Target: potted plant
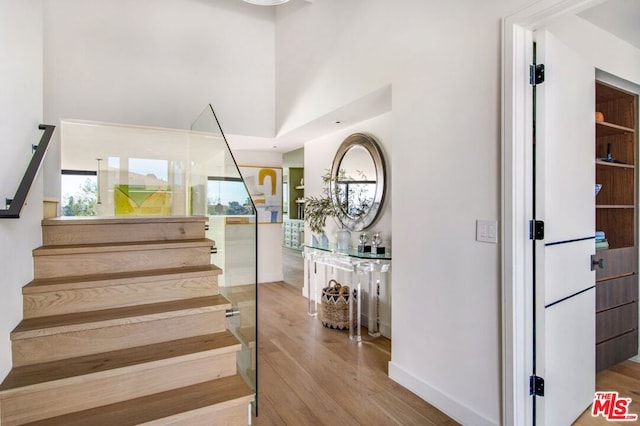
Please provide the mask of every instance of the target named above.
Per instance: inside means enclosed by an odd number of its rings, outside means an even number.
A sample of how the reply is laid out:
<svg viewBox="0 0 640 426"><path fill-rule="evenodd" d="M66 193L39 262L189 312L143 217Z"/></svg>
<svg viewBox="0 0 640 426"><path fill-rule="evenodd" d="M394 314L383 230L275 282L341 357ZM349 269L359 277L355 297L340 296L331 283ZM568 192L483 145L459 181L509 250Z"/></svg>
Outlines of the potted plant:
<svg viewBox="0 0 640 426"><path fill-rule="evenodd" d="M310 196L305 198L305 209L304 218L313 233L320 236L319 242L314 234L314 244L318 243L323 247L328 245L328 241L324 231L327 217L335 217L336 213L329 190L329 185L331 181L330 171L321 177L324 187L322 196Z"/></svg>

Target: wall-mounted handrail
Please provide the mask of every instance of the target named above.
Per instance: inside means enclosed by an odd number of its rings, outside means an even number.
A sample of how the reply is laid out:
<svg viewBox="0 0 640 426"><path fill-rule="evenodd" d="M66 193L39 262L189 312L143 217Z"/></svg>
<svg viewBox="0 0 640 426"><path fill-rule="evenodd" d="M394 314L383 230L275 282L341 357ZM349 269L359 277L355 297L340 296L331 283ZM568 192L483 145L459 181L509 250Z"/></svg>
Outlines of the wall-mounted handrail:
<svg viewBox="0 0 640 426"><path fill-rule="evenodd" d="M39 144L37 146L25 173L13 199L10 202L8 209L0 209L0 219L5 218L19 218L22 208L25 203L27 196L40 168L54 130L56 126L50 125L40 124L39 129L44 131Z"/></svg>

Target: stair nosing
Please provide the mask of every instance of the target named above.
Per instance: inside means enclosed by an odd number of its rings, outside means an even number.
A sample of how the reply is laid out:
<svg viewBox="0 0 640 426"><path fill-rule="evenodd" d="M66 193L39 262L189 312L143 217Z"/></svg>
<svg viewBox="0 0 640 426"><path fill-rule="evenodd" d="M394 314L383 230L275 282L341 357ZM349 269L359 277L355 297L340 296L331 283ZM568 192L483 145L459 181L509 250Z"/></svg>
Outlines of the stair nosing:
<svg viewBox="0 0 640 426"><path fill-rule="evenodd" d="M119 402L77 412L29 423L35 425L63 424L84 425L87 417L95 418L100 415L100 421L109 421L111 425L115 420L124 425L152 425L165 424L169 420L201 413L205 410L231 403L239 404L244 402L249 403L254 400L254 392L243 380L238 373L228 376L137 398L131 400ZM207 396L205 399L193 397L194 390ZM148 410L149 405L161 405L162 410ZM122 409L128 406L135 407L136 412L126 411ZM214 392L222 386L223 392ZM78 416L82 415L83 419L77 420ZM232 388L232 392L225 388Z"/></svg>
<svg viewBox="0 0 640 426"><path fill-rule="evenodd" d="M206 349L186 352L169 356L165 356L149 360L141 359L130 361L125 365L106 367L93 371L87 369L71 374L62 374L56 378L39 381L33 380L26 384L13 386L2 389L4 382L0 386L0 400L17 396L35 391L42 391L85 381L89 379L94 380L110 376L127 374L137 371L150 370L160 367L220 355L236 352L241 349L241 343L229 330L215 333L147 345L140 347L129 348L97 354L87 355L75 358L52 361L43 363L16 367L11 371L18 375L21 371L44 369L49 370L63 364L68 367L74 363L80 364L92 359L94 363L99 363L104 358L116 354L124 357L126 353L134 349L138 350L148 348L147 353L157 353L159 347L165 346L180 347L184 342L217 337L223 343L229 339L232 343L218 346L214 345Z"/></svg>
<svg viewBox="0 0 640 426"><path fill-rule="evenodd" d="M214 405L208 405L196 407L167 416L149 420L144 423L140 424L140 426L152 426L172 423L176 420L189 420L188 417L195 415L203 414L219 404L227 403L240 403L244 401L248 404L254 400L253 394L247 394L245 395L239 395L231 399L219 402ZM161 421L161 424L156 422Z"/></svg>
<svg viewBox="0 0 640 426"><path fill-rule="evenodd" d="M153 303L146 305L137 305L118 308L113 308L96 311L73 313L25 319L11 332L11 341L80 331L93 330L101 328L140 323L164 319L175 318L209 312L214 312L228 309L232 305L227 299L220 295L215 295L175 301ZM193 303L197 301L207 302L193 307L172 308L172 305L177 305ZM147 308L149 312L131 315L127 312ZM59 325L55 325L55 318L60 322L60 317L67 317L67 321ZM50 322L54 325L46 325ZM29 325L36 322L36 325ZM96 318L91 318L92 314ZM109 318L110 314L114 316Z"/></svg>
<svg viewBox="0 0 640 426"><path fill-rule="evenodd" d="M125 252L145 250L160 250L180 248L199 247L208 247L215 246L215 242L207 238L199 239L169 240L142 241L126 242L81 244L41 246L33 250L33 256L54 256L78 254L118 252Z"/></svg>
<svg viewBox="0 0 640 426"><path fill-rule="evenodd" d="M96 216L79 218L75 217L66 216L60 217L44 219L41 221L42 226L66 226L94 224L138 224L161 223L195 223L200 222L205 223L209 220L207 216L146 216L142 217L138 216L132 217L104 217Z"/></svg>
<svg viewBox="0 0 640 426"><path fill-rule="evenodd" d="M176 268L147 270L132 272L126 272L86 275L65 277L43 278L33 280L22 288L22 294L26 295L46 293L56 291L97 288L125 285L134 284L141 282L149 283L179 279L193 278L211 276L217 276L221 274L222 270L214 264L200 266L188 266Z"/></svg>

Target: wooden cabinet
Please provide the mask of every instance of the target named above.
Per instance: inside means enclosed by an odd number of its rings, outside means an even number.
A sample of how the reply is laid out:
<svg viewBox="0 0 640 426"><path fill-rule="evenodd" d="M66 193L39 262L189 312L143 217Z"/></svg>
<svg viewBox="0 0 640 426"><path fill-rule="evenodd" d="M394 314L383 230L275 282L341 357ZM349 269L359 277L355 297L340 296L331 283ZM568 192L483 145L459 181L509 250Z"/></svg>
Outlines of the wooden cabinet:
<svg viewBox="0 0 640 426"><path fill-rule="evenodd" d="M595 262L596 266L596 370L600 371L638 354L638 282L637 225L636 175L637 153L637 96L600 82L596 82L596 139L595 143L596 183L603 185L596 197L596 231L604 232L604 241L597 233Z"/></svg>

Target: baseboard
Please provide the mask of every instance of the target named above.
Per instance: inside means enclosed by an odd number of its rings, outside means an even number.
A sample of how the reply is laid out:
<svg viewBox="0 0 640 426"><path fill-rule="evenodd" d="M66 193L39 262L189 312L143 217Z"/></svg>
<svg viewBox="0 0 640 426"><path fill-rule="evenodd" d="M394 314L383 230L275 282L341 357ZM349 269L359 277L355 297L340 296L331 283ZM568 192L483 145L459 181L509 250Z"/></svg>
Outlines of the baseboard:
<svg viewBox="0 0 640 426"><path fill-rule="evenodd" d="M437 408L456 421L463 425L486 426L494 426L499 423L490 420L466 406L455 400L451 396L444 393L418 378L393 362L389 362L388 369L390 378L417 395L424 400Z"/></svg>

